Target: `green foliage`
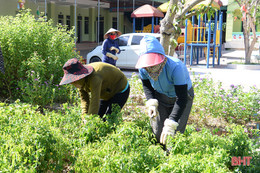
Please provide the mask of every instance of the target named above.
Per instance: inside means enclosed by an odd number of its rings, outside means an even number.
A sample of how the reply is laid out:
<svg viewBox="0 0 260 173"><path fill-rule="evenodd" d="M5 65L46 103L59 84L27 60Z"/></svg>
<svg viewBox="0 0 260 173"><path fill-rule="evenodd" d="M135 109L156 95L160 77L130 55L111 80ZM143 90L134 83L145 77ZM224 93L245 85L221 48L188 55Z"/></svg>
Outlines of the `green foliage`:
<svg viewBox="0 0 260 173"><path fill-rule="evenodd" d="M57 87L63 75L62 67L67 60L74 57L79 57L73 49L75 47L73 35L74 30L68 30L63 26L54 27L53 21L45 21L45 18L39 18L36 20L33 15L31 15L29 11L23 11L14 17L10 16L4 16L0 17L0 42L4 58L6 74L0 74L0 80L4 81L0 84L1 96L18 96L23 95L22 99L29 102L43 106L47 104L51 104L54 100L56 101L62 99L59 95L63 96L63 99L68 100L67 92L69 92L66 87ZM62 92L58 92L58 88L62 89Z"/></svg>
<svg viewBox="0 0 260 173"><path fill-rule="evenodd" d="M45 110L44 115L37 111L37 107L32 107L28 104L22 104L18 99L16 103L8 105L4 104L0 104L0 170L4 172L46 172L50 171L57 172L62 172L62 170L67 169L67 166L74 163L77 157L81 154L80 150L89 143L100 139L113 131L114 124L118 123L111 120L105 122L96 115L87 115L83 124L81 117L81 108L76 106L69 107L68 104L64 104L62 110L55 113Z"/></svg>
<svg viewBox="0 0 260 173"><path fill-rule="evenodd" d="M127 109L120 112L117 106L114 107L111 115L106 116L107 121L105 122L97 115L81 115L81 109L78 103L80 101L75 99L74 104L63 104L61 109L53 111L43 109L43 113L37 111L39 107L21 103L18 99L14 104L0 103L0 171L5 172L121 172L206 172L259 172L260 159L259 153L254 150L260 145L256 143L258 138L254 139L257 131L247 129L246 127L238 125L227 126L224 135L219 136L214 134L218 131L204 128L200 129L195 129L196 125L188 125L184 134L177 133L174 138L170 139L166 147L171 149L168 157L160 145L155 143L155 139L150 126L148 117L135 103L137 96L130 98L127 104ZM212 79L199 79L194 79L195 97L193 108L200 113L207 113L213 115L219 112L218 109L223 110L220 106L213 109L208 103L218 95L223 94L232 94L232 97L243 97L241 88L233 86L227 90L221 89L221 84L215 85ZM258 90L255 88L247 93L247 100L244 104L254 109L257 109ZM138 94L143 105L143 95L141 82L135 74L129 82L135 86L131 92L132 95ZM234 156L238 157L251 156L250 166L231 166L231 158ZM127 112L132 112L139 115L125 115L130 117L123 121L122 116ZM232 106L234 99L229 104L230 109L238 109ZM222 100L221 103L225 106L229 101ZM206 98L203 92L208 91ZM221 117L223 114L217 114L216 117ZM204 110L198 109L204 106ZM220 104L218 99L216 105Z"/></svg>
<svg viewBox="0 0 260 173"><path fill-rule="evenodd" d="M108 136L101 141L97 143L88 145L82 152L82 154L77 160L75 167L76 172L119 172L149 172L152 168L157 166L165 161L165 156L163 151L160 146L156 146L152 145L149 139L149 134L152 131L146 131L139 127L135 124L131 122L126 122L118 127L116 131L112 134Z"/></svg>
<svg viewBox="0 0 260 173"><path fill-rule="evenodd" d="M242 86L231 85L230 88L226 89L223 88L221 83L214 83L213 79L208 77L204 78L196 77L193 81L195 91L196 95L194 101L192 112L193 115L199 115L203 118L210 116L216 117L220 117L224 118L227 122L232 123L245 124L251 121L259 121L260 109L260 89L253 86L248 92L245 92Z"/></svg>
<svg viewBox="0 0 260 173"><path fill-rule="evenodd" d="M241 126L231 126L227 135L228 136L222 136L212 135L211 131L205 128L198 132L190 126L188 130L184 135L179 133L173 138L170 142L169 146L172 146L171 153L168 159L168 162L157 167L154 172L206 172L230 172L239 167L231 167L231 160L232 156L251 156L257 160L257 153L252 153L252 149L253 143L248 136L248 134L244 132L244 128ZM244 169L242 166L238 170Z"/></svg>

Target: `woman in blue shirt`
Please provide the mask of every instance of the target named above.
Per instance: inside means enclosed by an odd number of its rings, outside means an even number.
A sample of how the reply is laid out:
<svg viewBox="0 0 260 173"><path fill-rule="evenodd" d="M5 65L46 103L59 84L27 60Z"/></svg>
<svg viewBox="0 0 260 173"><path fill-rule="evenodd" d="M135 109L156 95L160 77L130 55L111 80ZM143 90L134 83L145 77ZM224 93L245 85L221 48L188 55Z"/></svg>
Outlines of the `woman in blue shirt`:
<svg viewBox="0 0 260 173"><path fill-rule="evenodd" d="M150 118L150 123L152 127L154 133L158 141L165 147L167 138L167 136L174 136L176 130L184 133L190 112L192 105L194 94L191 81L188 70L184 64L178 59L170 56L166 56L163 48L159 41L155 37L151 36L144 36L140 43L140 47L141 53L136 66L139 70L139 74L142 81L144 92L148 101L146 103L148 110L148 114Z"/></svg>
<svg viewBox="0 0 260 173"><path fill-rule="evenodd" d="M105 39L102 46L103 59L102 61L113 65L116 66L116 62L118 59L119 58L115 55L120 53L120 51L118 43L116 39L118 37L121 35L121 32L113 28L110 28L106 33L104 36Z"/></svg>

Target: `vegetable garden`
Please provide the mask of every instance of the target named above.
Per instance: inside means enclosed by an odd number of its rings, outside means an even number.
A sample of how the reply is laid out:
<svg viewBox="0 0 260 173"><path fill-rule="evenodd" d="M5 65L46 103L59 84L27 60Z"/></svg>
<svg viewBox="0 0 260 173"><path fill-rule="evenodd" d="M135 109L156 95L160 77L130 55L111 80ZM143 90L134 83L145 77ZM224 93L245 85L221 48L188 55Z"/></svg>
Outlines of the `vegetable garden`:
<svg viewBox="0 0 260 173"><path fill-rule="evenodd" d="M252 128L260 119L260 89L253 86L250 91L244 92L242 86L232 86L228 89L223 89L220 83L216 83L210 78L193 77L195 96L194 102L187 128L184 134L177 133L168 145L172 147L171 152L168 156L160 145L156 143L149 123L149 119L144 110L145 97L142 88L141 82L135 72L130 79L131 92L127 103L121 112L115 110L104 123L97 115L86 115L82 121L79 96L76 89L69 85L57 86L63 74L62 66L70 57L80 57L74 50L73 30L68 30L63 26L54 27L51 21L46 22L43 17L37 20L27 11L14 17L7 16L0 18L0 41L5 62L5 74L0 73L0 99L0 172L114 172L199 172L224 172L260 172L260 152L255 150L259 147L259 130ZM233 156L238 157L251 156L250 165L232 166L232 160ZM208 93L204 94L207 88Z"/></svg>

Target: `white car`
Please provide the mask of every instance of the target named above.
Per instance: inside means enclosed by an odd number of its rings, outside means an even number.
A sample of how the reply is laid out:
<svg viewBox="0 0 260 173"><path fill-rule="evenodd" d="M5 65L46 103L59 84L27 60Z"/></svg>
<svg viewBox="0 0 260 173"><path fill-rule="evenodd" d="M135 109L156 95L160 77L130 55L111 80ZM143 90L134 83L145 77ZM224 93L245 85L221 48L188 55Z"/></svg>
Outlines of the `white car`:
<svg viewBox="0 0 260 173"><path fill-rule="evenodd" d="M116 55L118 58L116 65L117 67L124 68L131 68L131 69L135 68L135 66L137 62L139 57L139 53L140 43L141 39L146 35L152 35L159 39L160 39L160 34L154 33L130 33L126 34L122 34L119 38L118 36L118 41L121 52L120 54L116 54ZM92 51L87 54L86 59L87 64L94 62L102 61L103 54L102 53L102 45L98 46Z"/></svg>

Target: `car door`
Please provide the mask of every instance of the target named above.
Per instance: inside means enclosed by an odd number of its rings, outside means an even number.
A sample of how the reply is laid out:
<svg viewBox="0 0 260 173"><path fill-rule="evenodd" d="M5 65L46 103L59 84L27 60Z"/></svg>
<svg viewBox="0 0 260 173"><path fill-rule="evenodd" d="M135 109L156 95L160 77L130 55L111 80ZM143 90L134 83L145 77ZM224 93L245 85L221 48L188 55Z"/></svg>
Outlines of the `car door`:
<svg viewBox="0 0 260 173"><path fill-rule="evenodd" d="M117 54L118 58L116 65L120 67L125 67L127 63L126 64L127 60L127 53L128 47L129 37L131 36L127 35L125 36L120 36L118 39L118 44L121 51L120 54Z"/></svg>
<svg viewBox="0 0 260 173"><path fill-rule="evenodd" d="M139 56L140 43L141 39L145 36L141 35L133 35L132 39L131 40L129 48L127 54L128 55L127 60L127 66L133 68L135 68L135 66L138 60Z"/></svg>

